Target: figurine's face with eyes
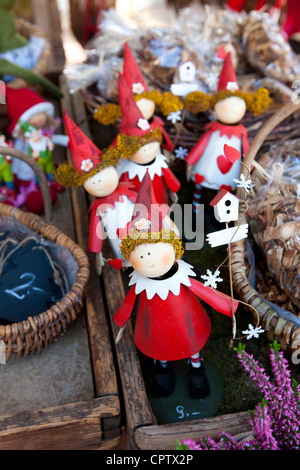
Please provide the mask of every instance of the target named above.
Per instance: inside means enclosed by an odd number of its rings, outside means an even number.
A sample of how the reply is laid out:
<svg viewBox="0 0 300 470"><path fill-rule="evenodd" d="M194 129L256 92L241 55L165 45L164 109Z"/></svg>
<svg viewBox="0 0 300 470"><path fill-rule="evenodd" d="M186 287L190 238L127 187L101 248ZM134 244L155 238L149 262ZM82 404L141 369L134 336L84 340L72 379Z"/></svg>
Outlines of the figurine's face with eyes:
<svg viewBox="0 0 300 470"><path fill-rule="evenodd" d="M130 160L138 164L147 164L154 160L158 152L160 147L160 143L158 142L150 142L150 143L143 145L145 146L140 147L140 149L130 157Z"/></svg>
<svg viewBox="0 0 300 470"><path fill-rule="evenodd" d="M83 184L86 191L93 196L98 197L104 197L114 192L118 185L119 181L118 174L114 166L109 166L100 171L86 180Z"/></svg>
<svg viewBox="0 0 300 470"><path fill-rule="evenodd" d="M129 260L133 268L140 274L146 277L152 278L161 276L167 273L173 266L176 257L174 247L170 243L158 242L159 243L147 244L143 244L136 247L130 255Z"/></svg>
<svg viewBox="0 0 300 470"><path fill-rule="evenodd" d="M144 98L139 99L136 103L142 114L144 118L148 120L152 118L154 114L155 108L155 103L151 100Z"/></svg>
<svg viewBox="0 0 300 470"><path fill-rule="evenodd" d="M246 110L246 105L245 101L241 98L237 96L231 96L217 102L214 108L217 120L218 120L225 124L235 124L241 121L245 114Z"/></svg>

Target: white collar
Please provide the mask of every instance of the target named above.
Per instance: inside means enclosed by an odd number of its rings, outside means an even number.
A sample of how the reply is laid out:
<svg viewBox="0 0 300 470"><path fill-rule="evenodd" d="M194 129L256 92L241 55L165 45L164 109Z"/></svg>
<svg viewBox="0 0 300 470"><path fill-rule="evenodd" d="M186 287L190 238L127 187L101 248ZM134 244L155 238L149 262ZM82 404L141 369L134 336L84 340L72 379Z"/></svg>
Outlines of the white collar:
<svg viewBox="0 0 300 470"><path fill-rule="evenodd" d="M139 272L134 271L129 275L131 278L128 286L135 285L135 292L138 296L138 294L145 290L148 299L152 299L156 293L162 300L166 300L170 292L177 296L179 294L181 285L190 286L191 282L188 276L195 276L197 275L190 269L194 267L182 260L178 260L178 269L174 275L167 279L162 280L158 280L145 277L138 273Z"/></svg>
<svg viewBox="0 0 300 470"><path fill-rule="evenodd" d="M137 176L140 182L141 182L148 168L148 172L152 181L155 175L162 176L162 168L169 168L166 161L166 157L159 151L156 156L154 161L148 165L141 165L134 162L129 159L121 159L120 163L118 164L117 169L119 176L120 176L128 171L128 176L130 180L134 179Z"/></svg>

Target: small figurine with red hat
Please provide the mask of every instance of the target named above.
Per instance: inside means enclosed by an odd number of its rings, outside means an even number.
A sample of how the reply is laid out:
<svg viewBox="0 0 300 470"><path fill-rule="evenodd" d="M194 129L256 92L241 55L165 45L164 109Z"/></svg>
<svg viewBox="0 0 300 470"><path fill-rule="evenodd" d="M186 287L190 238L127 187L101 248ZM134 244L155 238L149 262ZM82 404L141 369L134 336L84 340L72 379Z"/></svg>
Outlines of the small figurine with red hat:
<svg viewBox="0 0 300 470"><path fill-rule="evenodd" d="M24 138L28 145L28 155L34 158L47 176L48 180L51 181L53 180L52 176L52 172L56 169L53 160L53 143L48 137L43 135L42 131L36 127L26 122L19 120L19 124L24 133Z"/></svg>
<svg viewBox="0 0 300 470"><path fill-rule="evenodd" d="M192 398L204 398L210 394L210 387L203 362L200 357L200 351L208 340L211 328L210 320L198 299L198 297L221 313L230 317L236 311L238 303L222 293L209 287L194 279L193 267L181 259L183 253L182 242L177 234L171 229L164 229L162 223L163 216L161 206L152 203L152 182L148 171L142 181L128 230L121 243L121 253L131 264L134 270L130 275L130 289L114 316L114 320L121 329L116 340L118 342L124 327L130 318L138 295L138 306L135 320L134 339L137 348L145 355L155 360L152 394L157 397L165 397L171 394L175 385L175 374L170 362L189 358L189 389Z"/></svg>
<svg viewBox="0 0 300 470"><path fill-rule="evenodd" d="M121 258L119 249L121 241L119 237L118 229L125 227L130 220L137 193L126 183L120 183L116 167L118 160L118 153L114 147L109 148L103 153L80 129L65 111L64 116L65 125L69 138L70 151L72 155L73 165L66 163L59 165L54 174L57 181L66 187L76 187L83 186L86 191L95 198L90 208L89 251L95 253L98 272L100 274L104 263L102 252L103 241L107 235L116 259L115 267L121 267L121 263L117 264L117 260L122 261L124 265L129 265Z"/></svg>
<svg viewBox="0 0 300 470"><path fill-rule="evenodd" d="M138 107L142 113L144 118L148 120L151 129L159 128L161 130L163 138L162 143L162 147L171 152L173 148L172 143L165 129L165 126L163 120L155 114L156 103L162 100L161 95L154 90L151 93L129 45L126 41L124 45L123 75L129 87L134 95Z"/></svg>
<svg viewBox="0 0 300 470"><path fill-rule="evenodd" d="M158 108L163 116L167 117L172 113L180 112L183 107L183 103L181 99L168 91L163 93L154 89L150 90L144 77L137 63L129 44L125 41L124 48L123 75L126 82L135 99L137 105L142 114L143 118L148 121L151 129L159 128L162 133L162 148L172 152L173 145L165 128L164 121L155 113ZM107 125L115 122L122 115L122 110L119 105L111 103L107 105L99 106L94 114L94 118L103 124Z"/></svg>
<svg viewBox="0 0 300 470"><path fill-rule="evenodd" d="M201 196L202 186L214 190L226 189L230 191L235 188L234 179L239 178L241 164L239 160L233 162L228 160L224 154L223 149L225 145L235 148L243 155L247 152L249 145L247 131L241 122L248 108L255 115L263 113L271 102L268 91L262 88L251 94L240 90L231 59L231 53L227 53L219 79L218 91L210 96L198 91L188 94L185 101L185 109L197 113L212 108L215 114L215 120L206 125L206 131L189 153L185 159L187 166L187 175L195 184L193 207L196 213Z"/></svg>
<svg viewBox="0 0 300 470"><path fill-rule="evenodd" d="M24 125L32 126L40 130L48 142L51 140L52 144L65 145L69 144L66 136L59 135L54 133L59 124L59 119L54 118L55 110L53 103L45 100L37 93L33 90L26 88L14 89L6 85L6 100L7 112L10 122L8 129L8 134L14 138L14 147L28 154L28 143L24 136L24 131L20 123ZM17 181L19 185L25 185L34 179L34 171L25 163L17 159L13 159L12 167ZM51 188L57 192L63 191L63 187L53 180L48 175L51 181Z"/></svg>
<svg viewBox="0 0 300 470"><path fill-rule="evenodd" d="M144 118L134 99L133 95L124 77L120 73L119 78L119 94L122 117L121 129L113 144L119 152L121 158L118 166L118 170L120 177L120 181L129 181L134 184L136 191L138 191L142 180L147 170L153 183L154 194L158 203L168 203L169 199L167 188L170 192L171 197L179 191L181 185L179 181L170 169L166 158L161 152L162 133L160 128L151 128L148 120Z"/></svg>

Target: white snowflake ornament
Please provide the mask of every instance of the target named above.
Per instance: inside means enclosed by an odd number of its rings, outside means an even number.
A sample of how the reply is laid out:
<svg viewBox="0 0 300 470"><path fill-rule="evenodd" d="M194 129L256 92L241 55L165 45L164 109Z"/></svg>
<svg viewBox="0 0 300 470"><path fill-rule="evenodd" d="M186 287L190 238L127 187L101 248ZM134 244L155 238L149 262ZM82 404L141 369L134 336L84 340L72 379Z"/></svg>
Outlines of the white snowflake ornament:
<svg viewBox="0 0 300 470"><path fill-rule="evenodd" d="M181 121L181 110L179 110L175 112L171 112L167 117L167 120L169 120L174 124Z"/></svg>
<svg viewBox="0 0 300 470"><path fill-rule="evenodd" d="M252 338L257 338L260 336L258 335L264 332L264 330L260 327L262 326L256 327L254 329L253 325L249 324L247 330L242 331L243 334L247 335L246 338L248 340Z"/></svg>
<svg viewBox="0 0 300 470"><path fill-rule="evenodd" d="M181 146L179 148L174 151L175 155L175 157L180 159L183 160L184 160L188 153L188 149L186 149Z"/></svg>
<svg viewBox="0 0 300 470"><path fill-rule="evenodd" d="M245 189L246 192L249 193L249 190L253 188L256 185L254 184L253 184L251 179L250 178L246 179L244 175L245 174L241 174L241 175L240 179L233 179L234 182L237 183L237 186Z"/></svg>
<svg viewBox="0 0 300 470"><path fill-rule="evenodd" d="M221 282L224 280L220 277L219 276L220 272L221 271L217 270L213 273L208 269L207 268L206 274L201 276L201 278L205 280L204 285L205 286L209 286L214 289L218 288L217 287L217 282Z"/></svg>

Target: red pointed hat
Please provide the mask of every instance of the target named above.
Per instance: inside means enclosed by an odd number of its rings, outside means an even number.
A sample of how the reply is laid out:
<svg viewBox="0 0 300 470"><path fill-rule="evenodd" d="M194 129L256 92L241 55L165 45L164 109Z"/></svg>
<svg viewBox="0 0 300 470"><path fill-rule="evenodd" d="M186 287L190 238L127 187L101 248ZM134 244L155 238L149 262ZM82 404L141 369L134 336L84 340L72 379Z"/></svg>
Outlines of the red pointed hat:
<svg viewBox="0 0 300 470"><path fill-rule="evenodd" d="M129 136L134 135L140 137L142 137L150 131L150 124L143 116L135 101L133 94L128 85L123 75L119 74L118 80L119 94L119 102L121 110L121 116L122 116L120 133L124 133Z"/></svg>
<svg viewBox="0 0 300 470"><path fill-rule="evenodd" d="M54 116L54 105L50 102L45 100L38 94L34 91L28 88L24 88L14 89L6 85L5 94L6 92L6 100L7 112L10 122L8 129L8 133L11 135L19 129L19 120L26 122L34 115L41 112L45 112L51 116Z"/></svg>
<svg viewBox="0 0 300 470"><path fill-rule="evenodd" d="M137 230L141 232L149 232L147 233L160 232L163 228L163 221L169 210L169 206L166 204L158 204L154 193L152 180L147 169L140 186L133 211L132 217L129 226L129 231L133 230Z"/></svg>
<svg viewBox="0 0 300 470"><path fill-rule="evenodd" d="M138 231L143 235L148 233L159 232L163 229L163 221L170 208L165 204L159 205L156 200L154 193L151 179L148 170L147 170L141 183L135 203L131 219L125 227L117 230L119 238L122 238L132 232Z"/></svg>
<svg viewBox="0 0 300 470"><path fill-rule="evenodd" d="M235 71L232 63L231 54L232 53L228 52L225 57L222 70L219 78L218 87L218 91L225 90L231 91L235 91L239 89L239 86L237 80Z"/></svg>
<svg viewBox="0 0 300 470"><path fill-rule="evenodd" d="M149 90L146 83L133 54L127 42L124 45L124 52L123 73L124 77L132 93L136 94L140 94Z"/></svg>
<svg viewBox="0 0 300 470"><path fill-rule="evenodd" d="M66 128L67 133L69 137L69 146L71 151L74 167L76 171L83 172L81 171L89 172L98 165L101 161L102 152L82 131L69 116L65 110L64 112L64 120Z"/></svg>

